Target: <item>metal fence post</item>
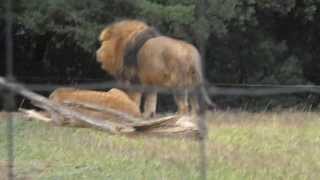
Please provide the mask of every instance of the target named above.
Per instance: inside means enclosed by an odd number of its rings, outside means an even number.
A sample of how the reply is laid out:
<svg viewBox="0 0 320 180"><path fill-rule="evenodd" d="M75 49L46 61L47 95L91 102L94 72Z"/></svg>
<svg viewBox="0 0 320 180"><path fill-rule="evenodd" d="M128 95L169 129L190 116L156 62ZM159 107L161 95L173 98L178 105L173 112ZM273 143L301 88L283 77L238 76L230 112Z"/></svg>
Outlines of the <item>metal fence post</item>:
<svg viewBox="0 0 320 180"><path fill-rule="evenodd" d="M6 24L5 28L6 36L6 77L9 81L14 79L13 72L13 50L12 29L13 14L12 11L12 2L11 0L7 0L6 5ZM14 178L14 136L13 117L11 113L10 112L7 120L7 152L8 158L7 163L8 171L7 176L9 180L13 180ZM4 99L4 107L6 111L10 111L14 110L15 106L14 98L14 94L13 92L8 90L5 94Z"/></svg>

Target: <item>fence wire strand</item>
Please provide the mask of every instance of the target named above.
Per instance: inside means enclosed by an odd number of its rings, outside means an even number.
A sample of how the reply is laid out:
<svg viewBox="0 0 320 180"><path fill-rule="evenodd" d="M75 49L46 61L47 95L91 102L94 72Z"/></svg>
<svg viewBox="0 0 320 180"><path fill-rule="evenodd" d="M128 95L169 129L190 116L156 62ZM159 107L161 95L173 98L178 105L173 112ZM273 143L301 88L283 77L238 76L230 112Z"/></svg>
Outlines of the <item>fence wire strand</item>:
<svg viewBox="0 0 320 180"><path fill-rule="evenodd" d="M320 85L302 85L304 84L296 85L291 85L269 84L230 84L225 83L223 84L211 84L207 83L205 86L207 93L211 96L256 96L279 95L284 94L305 93L309 93L320 94ZM128 90L138 91L143 92L153 92L155 91L159 93L168 94L178 93L183 93L185 89L173 89L156 86L151 86L136 84L125 84L117 82L111 81L99 81L95 82L85 82L69 84L56 84L52 83L48 84L39 84L29 83L24 86L31 90L36 91L50 92L60 87L69 87L83 89L94 89L105 90L113 88L118 88Z"/></svg>

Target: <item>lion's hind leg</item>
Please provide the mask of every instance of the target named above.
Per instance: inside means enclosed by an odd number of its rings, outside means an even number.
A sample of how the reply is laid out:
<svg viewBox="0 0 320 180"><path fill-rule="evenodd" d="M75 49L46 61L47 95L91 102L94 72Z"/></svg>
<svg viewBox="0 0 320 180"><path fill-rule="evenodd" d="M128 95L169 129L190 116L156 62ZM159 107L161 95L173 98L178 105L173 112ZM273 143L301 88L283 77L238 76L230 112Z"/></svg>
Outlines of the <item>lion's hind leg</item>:
<svg viewBox="0 0 320 180"><path fill-rule="evenodd" d="M177 105L178 109L178 113L181 114L185 114L189 113L189 109L188 96L188 92L186 91L177 93L174 95L175 101Z"/></svg>
<svg viewBox="0 0 320 180"><path fill-rule="evenodd" d="M191 112L193 114L198 114L200 109L199 100L199 96L196 95L192 95L190 98Z"/></svg>
<svg viewBox="0 0 320 180"><path fill-rule="evenodd" d="M151 92L153 93L147 93L146 96L144 104L144 109L143 116L147 118L150 117L154 116L156 113L157 97L157 93L155 92Z"/></svg>

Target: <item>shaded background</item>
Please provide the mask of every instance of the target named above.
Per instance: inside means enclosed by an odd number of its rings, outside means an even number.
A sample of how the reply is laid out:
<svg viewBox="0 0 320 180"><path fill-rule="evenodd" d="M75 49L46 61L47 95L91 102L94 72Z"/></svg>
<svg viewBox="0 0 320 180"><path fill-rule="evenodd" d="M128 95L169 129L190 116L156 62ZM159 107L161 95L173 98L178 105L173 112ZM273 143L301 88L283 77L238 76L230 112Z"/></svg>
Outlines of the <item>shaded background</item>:
<svg viewBox="0 0 320 180"><path fill-rule="evenodd" d="M197 21L195 11L197 4L195 0L69 0L15 0L13 4L14 8L13 36L14 42L14 73L18 81L25 83L62 84L71 84L75 85L82 82L98 82L112 79L109 75L102 71L95 60L95 52L98 47L98 34L108 24L116 20L130 18L135 18L143 20L156 27L164 34L196 44L196 37L200 34L206 41L206 47L205 68L207 80L212 83L222 86L226 84L280 84L284 85L299 84L318 84L320 80L320 47L318 43L320 35L320 0L208 0L206 17ZM317 110L320 100L317 95L308 93L299 94L263 97L258 98L221 96L213 98L223 108L240 108L255 111L281 109L285 108L312 109ZM5 38L4 28L5 24L3 3L0 3L0 76L5 74L5 50L4 46ZM162 96L159 107L162 111L172 109L172 99L167 96ZM45 95L50 92L39 92Z"/></svg>

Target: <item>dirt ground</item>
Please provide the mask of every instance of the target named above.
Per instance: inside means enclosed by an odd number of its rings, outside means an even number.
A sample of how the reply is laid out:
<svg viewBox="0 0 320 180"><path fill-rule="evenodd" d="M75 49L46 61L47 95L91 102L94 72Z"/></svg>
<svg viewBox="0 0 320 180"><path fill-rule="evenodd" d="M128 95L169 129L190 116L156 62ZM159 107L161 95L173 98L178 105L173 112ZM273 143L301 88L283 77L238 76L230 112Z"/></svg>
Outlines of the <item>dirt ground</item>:
<svg viewBox="0 0 320 180"><path fill-rule="evenodd" d="M8 178L6 177L8 173L7 163L4 161L0 161L0 178L1 180L5 180Z"/></svg>
<svg viewBox="0 0 320 180"><path fill-rule="evenodd" d="M7 161L0 161L0 180L8 180L8 172ZM17 177L14 177L15 180L31 180L31 178L26 176L21 176Z"/></svg>
<svg viewBox="0 0 320 180"><path fill-rule="evenodd" d="M8 113L6 112L0 111L0 120L6 120L8 117Z"/></svg>
<svg viewBox="0 0 320 180"><path fill-rule="evenodd" d="M11 113L3 111L0 111L0 121L4 121L8 119L10 114L14 116L13 117L17 118L18 117L25 117L25 115L23 113L19 112L11 112Z"/></svg>

